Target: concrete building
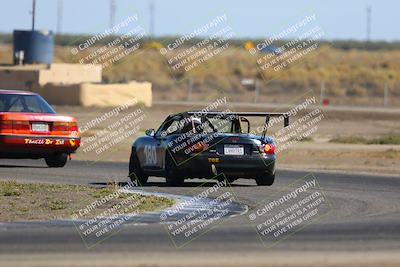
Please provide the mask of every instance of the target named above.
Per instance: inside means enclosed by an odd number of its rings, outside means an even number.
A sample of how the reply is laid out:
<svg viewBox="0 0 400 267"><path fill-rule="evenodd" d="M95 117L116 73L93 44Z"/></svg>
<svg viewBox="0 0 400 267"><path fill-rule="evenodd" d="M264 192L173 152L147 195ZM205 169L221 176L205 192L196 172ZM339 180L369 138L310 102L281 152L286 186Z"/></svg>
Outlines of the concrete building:
<svg viewBox="0 0 400 267"><path fill-rule="evenodd" d="M152 106L152 85L148 82L138 82L132 81L128 83L104 84L101 83L102 71L101 65L58 64L42 65L4 66L0 66L0 89L10 89L23 90L37 92L51 104L56 105L100 106L101 107L122 105L135 98L140 102L147 106Z"/></svg>

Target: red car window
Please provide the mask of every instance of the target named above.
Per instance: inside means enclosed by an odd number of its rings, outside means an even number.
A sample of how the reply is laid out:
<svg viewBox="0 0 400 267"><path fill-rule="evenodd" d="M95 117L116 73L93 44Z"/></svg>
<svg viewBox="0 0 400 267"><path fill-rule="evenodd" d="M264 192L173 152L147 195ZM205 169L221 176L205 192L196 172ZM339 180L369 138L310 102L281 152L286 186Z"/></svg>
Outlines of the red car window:
<svg viewBox="0 0 400 267"><path fill-rule="evenodd" d="M51 106L42 98L38 95L33 95L11 94L0 94L0 112L12 112L35 113L43 113L54 114L55 112Z"/></svg>

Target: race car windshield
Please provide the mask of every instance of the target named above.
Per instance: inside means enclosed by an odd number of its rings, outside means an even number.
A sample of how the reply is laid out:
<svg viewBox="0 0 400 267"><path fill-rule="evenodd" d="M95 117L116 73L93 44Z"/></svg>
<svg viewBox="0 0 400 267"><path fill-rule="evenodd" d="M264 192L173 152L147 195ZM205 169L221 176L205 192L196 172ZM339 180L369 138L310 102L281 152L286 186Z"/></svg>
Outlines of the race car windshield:
<svg viewBox="0 0 400 267"><path fill-rule="evenodd" d="M0 112L13 112L34 113L55 114L54 110L43 98L38 95L33 95L11 94L0 94Z"/></svg>

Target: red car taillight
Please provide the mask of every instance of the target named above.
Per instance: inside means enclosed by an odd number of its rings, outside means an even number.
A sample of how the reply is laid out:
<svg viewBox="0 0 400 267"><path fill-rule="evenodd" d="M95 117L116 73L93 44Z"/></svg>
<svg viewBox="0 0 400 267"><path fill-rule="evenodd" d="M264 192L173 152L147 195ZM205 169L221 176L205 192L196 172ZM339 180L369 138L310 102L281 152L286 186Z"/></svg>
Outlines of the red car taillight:
<svg viewBox="0 0 400 267"><path fill-rule="evenodd" d="M69 132L78 131L78 127L76 122L54 122L53 125L52 130L56 132Z"/></svg>
<svg viewBox="0 0 400 267"><path fill-rule="evenodd" d="M70 129L68 130L72 132L73 131L78 132L78 126L76 122L71 122L70 125Z"/></svg>
<svg viewBox="0 0 400 267"><path fill-rule="evenodd" d="M69 122L54 122L53 124L52 131L59 132L68 132L69 130Z"/></svg>
<svg viewBox="0 0 400 267"><path fill-rule="evenodd" d="M13 127L12 125L13 130L18 131L30 131L30 125L29 121L22 121L17 120L13 121Z"/></svg>
<svg viewBox="0 0 400 267"><path fill-rule="evenodd" d="M10 120L0 120L0 132L3 133L12 133L13 126L13 122Z"/></svg>
<svg viewBox="0 0 400 267"><path fill-rule="evenodd" d="M274 154L275 152L275 146L272 144L265 144L258 147L260 148L260 152L264 154Z"/></svg>

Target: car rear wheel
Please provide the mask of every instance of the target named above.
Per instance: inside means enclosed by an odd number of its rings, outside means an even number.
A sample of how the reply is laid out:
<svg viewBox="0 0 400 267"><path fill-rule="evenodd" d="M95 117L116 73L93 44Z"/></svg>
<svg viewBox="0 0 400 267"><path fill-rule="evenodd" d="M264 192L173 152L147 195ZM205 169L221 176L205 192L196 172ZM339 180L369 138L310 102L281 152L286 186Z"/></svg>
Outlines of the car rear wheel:
<svg viewBox="0 0 400 267"><path fill-rule="evenodd" d="M168 150L167 152L165 164L166 180L167 187L168 186L179 186L183 185L184 181L185 180L177 175L176 166L174 160L171 155L170 156Z"/></svg>
<svg viewBox="0 0 400 267"><path fill-rule="evenodd" d="M273 174L265 174L255 179L258 186L269 186L273 184L275 179L275 173Z"/></svg>
<svg viewBox="0 0 400 267"><path fill-rule="evenodd" d="M142 186L146 184L148 180L148 176L144 174L142 169L141 168L140 163L135 150L133 150L131 154L129 165L129 176L131 181L134 182L138 182L140 186Z"/></svg>
<svg viewBox="0 0 400 267"><path fill-rule="evenodd" d="M48 167L54 168L58 168L63 167L65 166L68 159L68 155L65 153L62 153L58 154L45 158L45 161Z"/></svg>

